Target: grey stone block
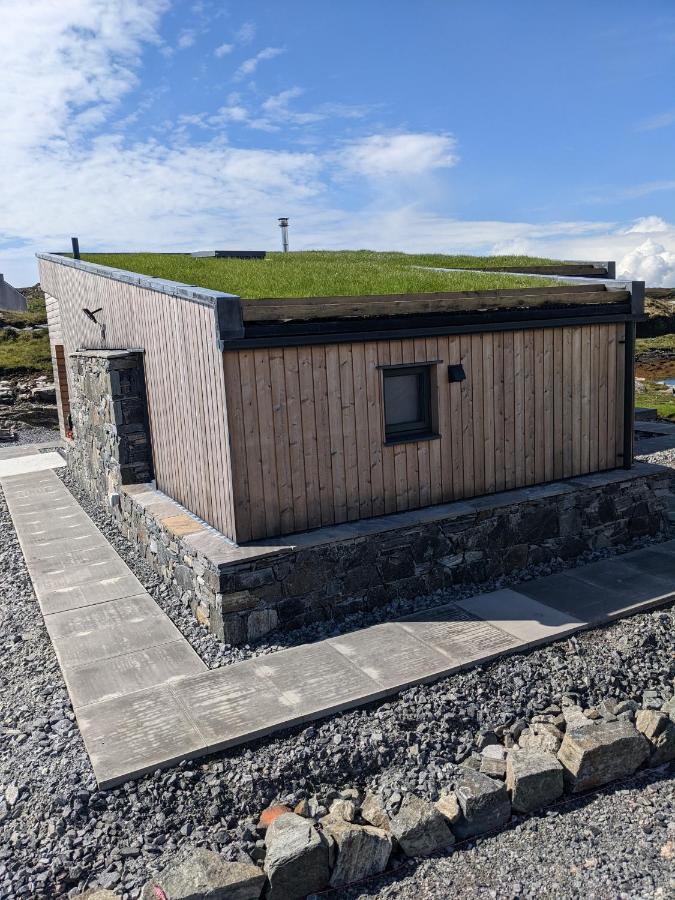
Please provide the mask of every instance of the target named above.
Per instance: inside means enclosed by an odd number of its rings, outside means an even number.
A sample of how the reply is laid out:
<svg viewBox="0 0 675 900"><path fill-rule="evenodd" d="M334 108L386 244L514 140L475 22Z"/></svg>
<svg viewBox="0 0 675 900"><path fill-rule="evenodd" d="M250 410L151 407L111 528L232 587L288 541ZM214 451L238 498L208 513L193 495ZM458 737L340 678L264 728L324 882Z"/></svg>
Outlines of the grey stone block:
<svg viewBox="0 0 675 900"><path fill-rule="evenodd" d="M161 888L168 900L259 900L265 881L265 874L254 864L227 861L218 854L202 847L197 847L182 851L180 858L163 870L160 874L145 885L140 900L156 900L155 886Z"/></svg>
<svg viewBox="0 0 675 900"><path fill-rule="evenodd" d="M551 804L561 797L564 790L563 767L552 754L539 751L513 749L508 754L506 766L506 786L511 795L512 810L521 813L529 813Z"/></svg>
<svg viewBox="0 0 675 900"><path fill-rule="evenodd" d="M284 813L273 821L266 833L266 842L267 850L264 867L270 884L269 900L298 900L308 895L322 890L328 886L330 877L328 844L324 837L316 830L312 822L293 813Z"/></svg>
<svg viewBox="0 0 675 900"><path fill-rule="evenodd" d="M649 741L650 749L649 766L656 767L675 759L675 723L665 711L646 709L637 711L635 722L636 729Z"/></svg>
<svg viewBox="0 0 675 900"><path fill-rule="evenodd" d="M399 811L390 821L391 830L405 854L411 857L426 856L437 851L446 849L454 844L455 839L445 819L432 803L408 793L403 799Z"/></svg>
<svg viewBox="0 0 675 900"><path fill-rule="evenodd" d="M338 888L381 873L386 868L392 849L392 835L386 831L370 826L362 826L346 823L330 822L323 827L325 831L335 843L337 854L330 880L331 887Z"/></svg>
<svg viewBox="0 0 675 900"><path fill-rule="evenodd" d="M593 725L579 728L569 727L557 756L564 768L565 781L573 793L579 793L633 774L650 756L650 748L646 739L626 718L612 722L600 721Z"/></svg>
<svg viewBox="0 0 675 900"><path fill-rule="evenodd" d="M507 822L511 813L511 806L505 785L481 773L465 768L457 782L455 790L462 813L462 818L454 825L453 830L456 836L461 839L471 837L499 827Z"/></svg>

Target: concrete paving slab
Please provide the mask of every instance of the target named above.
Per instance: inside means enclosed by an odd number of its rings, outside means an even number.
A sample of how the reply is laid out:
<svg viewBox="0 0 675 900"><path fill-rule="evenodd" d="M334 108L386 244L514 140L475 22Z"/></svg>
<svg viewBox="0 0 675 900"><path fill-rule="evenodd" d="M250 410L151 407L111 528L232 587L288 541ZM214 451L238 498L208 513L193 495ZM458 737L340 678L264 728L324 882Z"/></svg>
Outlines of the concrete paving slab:
<svg viewBox="0 0 675 900"><path fill-rule="evenodd" d="M457 666L463 666L469 663L482 662L520 646L520 641L512 635L477 618L454 603L434 610L426 611L399 621L399 625L406 631L444 655Z"/></svg>
<svg viewBox="0 0 675 900"><path fill-rule="evenodd" d="M40 588L37 582L34 587L42 613L46 616L93 606L112 601L118 601L138 595L144 591L143 587L134 575L128 573L117 575L101 580L88 582L70 587L48 590Z"/></svg>
<svg viewBox="0 0 675 900"><path fill-rule="evenodd" d="M648 575L671 579L675 585L675 552L665 550L646 548L638 552L627 554L621 559L626 565Z"/></svg>
<svg viewBox="0 0 675 900"><path fill-rule="evenodd" d="M236 745L249 736L253 739L270 733L293 717L292 705L283 701L279 694L264 678L257 676L247 660L196 676L178 680L172 687L172 692L185 708L189 710L190 716L204 739L204 751Z"/></svg>
<svg viewBox="0 0 675 900"><path fill-rule="evenodd" d="M454 667L454 663L444 654L417 639L396 623L386 623L329 639L326 643L331 646L381 688L403 687L434 678Z"/></svg>
<svg viewBox="0 0 675 900"><path fill-rule="evenodd" d="M170 684L177 679L205 673L209 670L186 640L178 640L173 642L97 661L64 670L64 675L73 706L76 710L90 704L125 696L166 684Z"/></svg>
<svg viewBox="0 0 675 900"><path fill-rule="evenodd" d="M32 547L50 543L56 540L76 540L86 538L97 533L91 522L79 521L53 526L43 522L41 527L35 523L25 526L21 538L22 546Z"/></svg>
<svg viewBox="0 0 675 900"><path fill-rule="evenodd" d="M76 550L65 553L59 556L47 556L33 560L31 564L31 577L47 576L70 572L73 578L71 583L77 583L77 578L81 570L86 574L89 569L98 571L100 567L105 566L113 562L121 564L124 572L129 572L129 569L113 548L109 545L103 550L96 548L80 551ZM84 580L89 580L87 575Z"/></svg>
<svg viewBox="0 0 675 900"><path fill-rule="evenodd" d="M65 459L57 452L48 452L32 455L0 460L0 478L12 475L38 471L47 469L60 468L66 465Z"/></svg>
<svg viewBox="0 0 675 900"><path fill-rule="evenodd" d="M97 629L86 633L80 633L52 639L59 663L63 669L74 667L163 644L181 639L182 635L168 617L154 617Z"/></svg>
<svg viewBox="0 0 675 900"><path fill-rule="evenodd" d="M19 512L24 512L34 510L40 510L44 511L50 508L50 504L58 502L68 502L71 498L64 487L47 485L42 487L28 488L17 488L12 492L6 489L7 479L1 479L0 483L3 487L3 491L9 506Z"/></svg>
<svg viewBox="0 0 675 900"><path fill-rule="evenodd" d="M100 788L112 787L129 779L204 753L206 743L185 709L173 694L169 685L150 689L130 696L125 696L84 706L76 711L77 721Z"/></svg>
<svg viewBox="0 0 675 900"><path fill-rule="evenodd" d="M0 448L0 459L7 459L25 456L35 455L46 449L56 449L60 447L65 448L65 442L56 432L53 440L36 444L24 445L11 444Z"/></svg>
<svg viewBox="0 0 675 900"><path fill-rule="evenodd" d="M45 624L53 641L70 636L86 635L103 629L143 623L150 618L166 618L164 613L146 592L137 595L114 601L106 602L51 614L45 616Z"/></svg>
<svg viewBox="0 0 675 900"><path fill-rule="evenodd" d="M587 596L590 591L590 609L596 612L595 621L612 618L628 611L634 607L663 602L669 596L675 597L675 578L662 577L641 571L617 558L575 568L573 577L587 586ZM582 606L577 614L583 615Z"/></svg>
<svg viewBox="0 0 675 900"><path fill-rule="evenodd" d="M38 596L43 596L51 591L67 589L97 582L102 582L114 578L120 578L131 574L122 560L106 553L101 553L102 559L97 559L93 556L100 548L67 554L65 562L63 557L51 557L31 561L30 572ZM73 558L85 558L90 555L91 562L75 562ZM111 596L107 599L117 599Z"/></svg>
<svg viewBox="0 0 675 900"><path fill-rule="evenodd" d="M360 665L356 665L338 650L331 639L313 644L308 644L260 657L253 658L249 662L257 677L263 679L279 693L283 702L289 704L298 720L311 716L323 709L329 712L347 708L354 700L381 694L380 685L371 678Z"/></svg>
<svg viewBox="0 0 675 900"><path fill-rule="evenodd" d="M42 543L24 545L21 535L18 536L26 560L30 564L31 560L49 557L58 557L70 552L89 550L109 546L104 536L100 532L96 531L91 533L65 539L61 538Z"/></svg>
<svg viewBox="0 0 675 900"><path fill-rule="evenodd" d="M586 621L576 616L569 615L559 610L543 604L521 593L511 590L500 590L479 595L460 601L456 604L471 614L479 617L494 628L511 635L520 646L525 647L552 640L578 630L586 625Z"/></svg>
<svg viewBox="0 0 675 900"><path fill-rule="evenodd" d="M582 566L565 574L554 575L518 584L519 592L570 615L584 619L593 624L605 622L638 608L645 608L662 603L675 594L675 581L654 578L625 565L621 567L622 579L618 581L615 573L608 572L608 579L580 577ZM618 564L612 559L610 563Z"/></svg>

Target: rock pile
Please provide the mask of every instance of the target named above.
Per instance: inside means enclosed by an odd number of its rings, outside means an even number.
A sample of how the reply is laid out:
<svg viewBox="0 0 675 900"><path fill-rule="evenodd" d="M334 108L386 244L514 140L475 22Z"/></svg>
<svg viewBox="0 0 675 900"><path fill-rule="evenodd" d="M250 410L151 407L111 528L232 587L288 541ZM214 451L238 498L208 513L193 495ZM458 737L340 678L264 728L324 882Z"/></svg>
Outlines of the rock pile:
<svg viewBox="0 0 675 900"><path fill-rule="evenodd" d="M451 851L456 841L464 841L500 828L513 816L537 811L558 801L566 791L577 794L632 775L639 767L662 765L675 760L675 697L657 704L645 694L643 709L634 702L605 700L596 708L586 710L572 702L551 708L499 738L495 733L485 739L485 746L462 765L454 767L454 775L434 802L416 794L348 788L322 797L304 797L293 809L280 803L262 810L256 828L255 850L242 860L232 861L202 847L191 848L144 887L140 900L201 900L212 897L224 900L259 900L263 893L270 900L293 900L332 888L340 888L384 872L393 861ZM82 897L99 900L94 892Z"/></svg>
<svg viewBox="0 0 675 900"><path fill-rule="evenodd" d="M44 404L52 404L56 403L55 384L45 376L39 376L35 378L27 378L16 380L0 380L0 404L7 405L12 405L18 402L25 401Z"/></svg>

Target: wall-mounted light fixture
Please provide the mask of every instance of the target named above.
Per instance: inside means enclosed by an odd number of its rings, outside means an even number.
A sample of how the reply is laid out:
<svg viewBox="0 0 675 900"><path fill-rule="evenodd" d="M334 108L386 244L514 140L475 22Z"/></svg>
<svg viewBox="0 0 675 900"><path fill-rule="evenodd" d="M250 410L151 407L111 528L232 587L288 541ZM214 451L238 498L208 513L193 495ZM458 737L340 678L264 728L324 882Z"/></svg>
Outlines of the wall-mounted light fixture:
<svg viewBox="0 0 675 900"><path fill-rule="evenodd" d="M105 344L106 332L106 327L104 323L98 321L96 317L103 309L101 306L93 311L87 308L82 308L82 312L94 323L98 325L100 330L102 343Z"/></svg>
<svg viewBox="0 0 675 900"><path fill-rule="evenodd" d="M464 368L462 364L452 364L448 366L448 381L451 383L455 383L460 382L466 379L466 376Z"/></svg>

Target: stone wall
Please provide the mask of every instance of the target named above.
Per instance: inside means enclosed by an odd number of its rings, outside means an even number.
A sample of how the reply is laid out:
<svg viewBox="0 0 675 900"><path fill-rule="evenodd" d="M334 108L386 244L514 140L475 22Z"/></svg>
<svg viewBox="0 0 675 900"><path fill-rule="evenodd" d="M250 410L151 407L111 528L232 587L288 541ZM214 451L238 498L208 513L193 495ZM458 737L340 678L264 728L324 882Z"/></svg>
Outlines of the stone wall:
<svg viewBox="0 0 675 900"><path fill-rule="evenodd" d="M152 479L152 461L147 418L147 406L143 368L143 353L139 351L113 351L95 350L71 354L71 414L73 425L73 440L69 447L69 466L84 488L102 503L117 504L123 485L148 482Z"/></svg>
<svg viewBox="0 0 675 900"><path fill-rule="evenodd" d="M665 497L670 492L669 471L657 466L638 465L631 471L622 470L495 495L291 536L284 541L235 546L166 497L144 485L124 492L118 518L123 531L167 582L172 583L200 621L229 644L254 640L277 627L289 629L387 603L396 598L410 598L452 585L470 582L479 583L495 577L513 574L530 565L558 559L571 560L587 550L629 544L637 539L666 534Z"/></svg>

